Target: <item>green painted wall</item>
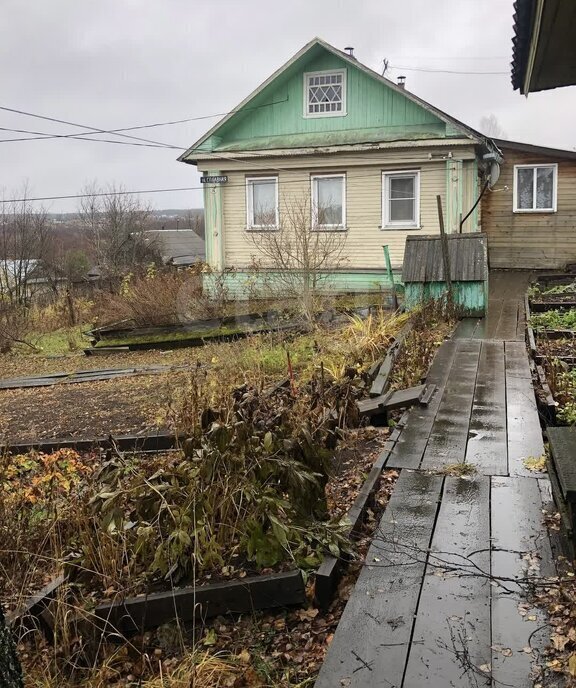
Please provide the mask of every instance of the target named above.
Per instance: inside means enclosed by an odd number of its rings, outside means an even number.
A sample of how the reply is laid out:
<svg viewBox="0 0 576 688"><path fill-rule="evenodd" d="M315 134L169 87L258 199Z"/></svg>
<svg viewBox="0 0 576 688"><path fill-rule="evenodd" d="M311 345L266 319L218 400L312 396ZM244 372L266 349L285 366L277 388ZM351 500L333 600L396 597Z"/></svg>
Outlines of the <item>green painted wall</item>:
<svg viewBox="0 0 576 688"><path fill-rule="evenodd" d="M220 150L266 148L283 146L336 144L376 140L456 136L461 135L423 107L319 46L315 46L222 126L206 143L206 149ZM347 114L343 116L308 118L303 117L303 72L343 68L347 70Z"/></svg>
<svg viewBox="0 0 576 688"><path fill-rule="evenodd" d="M235 271L221 274L205 274L203 278L203 286L206 292L213 294L222 288L226 289L227 296L238 299L259 298L265 298L281 292L283 288L280 284L275 291L274 284L275 276L273 272L260 273L256 274L246 271ZM391 285L387 276L384 272L360 271L356 272L343 272L335 273L323 277L321 290L330 293L359 293L380 292L389 290ZM398 281L397 288L401 292L400 275L394 277Z"/></svg>
<svg viewBox="0 0 576 688"><path fill-rule="evenodd" d="M453 288L454 300L456 304L462 307L466 315L484 317L487 308L488 298L488 282L476 281L478 282L453 282ZM437 300L444 297L446 293L446 284L442 282L431 282L429 283L410 283L405 285L404 290L405 297L404 302L408 310L415 308L423 302L430 300Z"/></svg>

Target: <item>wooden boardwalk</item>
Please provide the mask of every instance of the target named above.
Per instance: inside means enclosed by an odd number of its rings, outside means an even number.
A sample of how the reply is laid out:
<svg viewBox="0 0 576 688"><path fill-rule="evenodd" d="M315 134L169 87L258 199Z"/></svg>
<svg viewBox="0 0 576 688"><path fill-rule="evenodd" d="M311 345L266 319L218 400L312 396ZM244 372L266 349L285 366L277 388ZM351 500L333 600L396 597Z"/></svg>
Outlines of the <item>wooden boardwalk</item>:
<svg viewBox="0 0 576 688"><path fill-rule="evenodd" d="M532 686L531 669L539 650L546 644L547 630L541 612L531 607L524 582L527 577L554 574L550 540L542 519L542 511L551 505L548 479L526 469L524 459L541 456L543 445L527 353L523 340L523 315L519 314L527 278L518 274L507 287L504 278L494 279L490 303L496 313L483 321L464 321L453 338L440 346L427 379L439 387L428 407L414 407L394 449L389 454L386 466L402 469L398 481L368 553L366 563L345 609L315 688L355 687L433 688L499 685L520 688ZM470 463L477 470L464 478L445 474L447 465Z"/></svg>

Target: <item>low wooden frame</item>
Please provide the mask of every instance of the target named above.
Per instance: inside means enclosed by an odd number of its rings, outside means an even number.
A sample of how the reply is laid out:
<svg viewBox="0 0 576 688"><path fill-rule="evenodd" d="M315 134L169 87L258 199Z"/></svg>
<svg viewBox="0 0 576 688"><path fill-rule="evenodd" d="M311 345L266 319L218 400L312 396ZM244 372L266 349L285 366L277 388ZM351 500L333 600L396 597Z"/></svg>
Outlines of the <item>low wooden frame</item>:
<svg viewBox="0 0 576 688"><path fill-rule="evenodd" d="M405 412L385 443L383 450L374 464L361 489L354 503L343 520L346 524L346 532L352 538L357 537L363 524L367 508L373 504L375 494L379 486L382 471L393 449L408 418L409 413ZM335 557L331 555L326 555L315 576L315 600L319 607L327 608L334 596L340 578L347 563L345 559Z"/></svg>

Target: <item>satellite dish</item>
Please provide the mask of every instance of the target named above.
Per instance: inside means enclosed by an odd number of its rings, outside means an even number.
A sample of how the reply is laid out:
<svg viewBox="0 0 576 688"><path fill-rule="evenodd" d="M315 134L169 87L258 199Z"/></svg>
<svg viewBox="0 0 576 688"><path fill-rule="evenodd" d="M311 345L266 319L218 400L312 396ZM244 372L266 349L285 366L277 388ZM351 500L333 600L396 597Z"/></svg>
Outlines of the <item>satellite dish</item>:
<svg viewBox="0 0 576 688"><path fill-rule="evenodd" d="M489 179L489 187L491 188L495 186L499 179L500 175L500 165L497 161L493 161L490 166Z"/></svg>

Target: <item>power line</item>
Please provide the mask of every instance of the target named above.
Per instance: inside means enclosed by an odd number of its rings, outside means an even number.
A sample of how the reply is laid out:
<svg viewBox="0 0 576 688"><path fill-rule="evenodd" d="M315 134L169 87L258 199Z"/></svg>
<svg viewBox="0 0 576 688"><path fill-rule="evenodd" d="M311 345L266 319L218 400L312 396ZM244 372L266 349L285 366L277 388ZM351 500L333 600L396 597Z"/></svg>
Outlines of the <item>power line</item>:
<svg viewBox="0 0 576 688"><path fill-rule="evenodd" d="M421 68L392 65L389 65L391 69L420 72L453 74L472 75L509 75L509 71L471 71L449 70L430 68Z"/></svg>
<svg viewBox="0 0 576 688"><path fill-rule="evenodd" d="M92 132L93 133L105 134L110 133L103 129L68 121L53 117L42 115L4 106L0 106L0 110L35 118L85 129L90 131L88 132L81 132L82 135ZM116 133L115 135L120 137L159 145L170 146L171 144L151 140L122 133Z"/></svg>
<svg viewBox="0 0 576 688"><path fill-rule="evenodd" d="M32 140L39 140L61 138L94 142L101 142L120 145L134 146L154 148L159 148L171 150L186 150L186 148L178 146L174 146L169 144L155 143L144 143L128 141L122 141L98 138L90 138L82 134L56 135L35 131L10 128L4 127L0 127L0 131L4 131L18 133L36 134L38 136L30 137L20 137L8 139L0 139L0 143L16 142ZM94 135L99 132L93 132Z"/></svg>
<svg viewBox="0 0 576 688"><path fill-rule="evenodd" d="M118 128L105 130L67 122L53 117L48 117L11 108L0 106L0 110L6 111L27 116L34 117L63 124L81 127L88 130L77 134L56 134L42 133L38 136L24 138L10 139L0 139L0 143L4 142L34 140L53 138L81 138L82 136L99 134L110 134L119 135L123 132L139 130L164 126L169 126L231 115L241 111L250 111L268 107L288 101L288 98L283 99L248 108L236 109L226 112L192 117L181 119L122 128ZM180 148L180 147L136 137L128 137L170 148ZM19 130L1 129L8 131L17 131Z"/></svg>

